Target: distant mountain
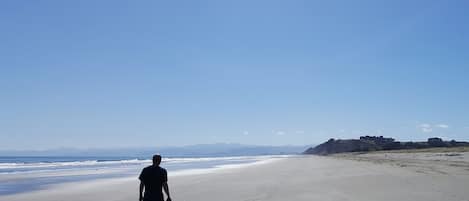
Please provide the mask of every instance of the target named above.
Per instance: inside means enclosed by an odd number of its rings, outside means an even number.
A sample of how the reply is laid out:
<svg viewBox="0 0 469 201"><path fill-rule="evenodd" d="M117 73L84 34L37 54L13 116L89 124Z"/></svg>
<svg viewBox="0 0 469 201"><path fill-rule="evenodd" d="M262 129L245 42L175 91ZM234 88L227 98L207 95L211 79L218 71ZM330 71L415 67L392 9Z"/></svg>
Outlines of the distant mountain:
<svg viewBox="0 0 469 201"><path fill-rule="evenodd" d="M127 156L132 157L147 158L156 153L161 154L166 157L198 157L221 156L239 156L262 155L296 154L302 153L307 148L311 145L299 146L270 146L248 145L229 143L217 143L215 144L204 144L175 147L159 147L153 148L149 147L141 148L89 149L75 149L65 148L45 150L28 150L18 151L0 150L0 156Z"/></svg>
<svg viewBox="0 0 469 201"><path fill-rule="evenodd" d="M440 138L430 138L425 142L402 142L396 141L392 138L386 138L382 136L363 136L358 139L354 139L340 140L331 139L326 142L319 145L313 148L312 147L303 152L304 154L325 155L337 153L352 152L363 152L385 150L415 149L427 148L440 147L452 147L469 146L469 142L459 142L454 140L448 141L444 141Z"/></svg>

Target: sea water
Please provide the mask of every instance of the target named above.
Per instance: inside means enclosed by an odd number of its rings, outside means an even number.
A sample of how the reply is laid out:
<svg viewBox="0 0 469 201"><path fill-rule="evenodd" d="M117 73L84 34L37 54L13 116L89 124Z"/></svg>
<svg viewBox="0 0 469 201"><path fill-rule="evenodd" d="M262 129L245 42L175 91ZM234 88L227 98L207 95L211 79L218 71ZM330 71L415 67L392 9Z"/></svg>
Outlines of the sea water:
<svg viewBox="0 0 469 201"><path fill-rule="evenodd" d="M0 157L0 195L5 195L31 191L42 189L54 184L87 180L126 177L133 177L137 178L142 168L152 164L151 160L146 158L126 157ZM237 165L249 164L264 161L268 159L290 157L283 155L267 156L249 156L227 157L202 157L180 158L163 158L161 166L167 169L170 176L180 173L189 174L219 168Z"/></svg>

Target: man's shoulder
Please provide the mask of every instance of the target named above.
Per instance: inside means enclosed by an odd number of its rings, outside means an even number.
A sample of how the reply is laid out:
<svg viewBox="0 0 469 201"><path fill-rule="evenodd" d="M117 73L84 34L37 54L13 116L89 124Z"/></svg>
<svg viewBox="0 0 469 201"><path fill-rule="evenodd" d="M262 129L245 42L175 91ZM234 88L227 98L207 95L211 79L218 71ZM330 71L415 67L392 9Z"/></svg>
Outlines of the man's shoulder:
<svg viewBox="0 0 469 201"><path fill-rule="evenodd" d="M144 167L142 171L149 171L147 170L152 169L152 165L149 166L145 167Z"/></svg>
<svg viewBox="0 0 469 201"><path fill-rule="evenodd" d="M166 172L168 171L164 168L163 167L150 165L151 166L148 166L142 169L144 170L141 171L157 171Z"/></svg>
<svg viewBox="0 0 469 201"><path fill-rule="evenodd" d="M143 169L149 169L153 168L153 165L148 165L150 166L147 166Z"/></svg>

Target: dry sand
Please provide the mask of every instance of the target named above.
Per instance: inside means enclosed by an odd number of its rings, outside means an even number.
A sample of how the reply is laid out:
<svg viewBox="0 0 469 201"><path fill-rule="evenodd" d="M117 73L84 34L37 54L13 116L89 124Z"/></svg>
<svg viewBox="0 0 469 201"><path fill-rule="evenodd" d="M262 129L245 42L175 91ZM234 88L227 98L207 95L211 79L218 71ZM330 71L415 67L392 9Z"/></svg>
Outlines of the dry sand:
<svg viewBox="0 0 469 201"><path fill-rule="evenodd" d="M283 201L311 201L315 200L330 201L469 201L469 156L467 152L460 155L443 155L449 153L432 153L428 155L416 153L396 153L388 154L384 153L359 155L353 154L328 157L309 156L281 159L273 162L240 168L226 169L204 174L171 176L169 184L172 195L174 201ZM26 193L0 197L0 201L138 201L138 182L135 177L122 179L102 180L91 182L72 183L54 186L49 189Z"/></svg>

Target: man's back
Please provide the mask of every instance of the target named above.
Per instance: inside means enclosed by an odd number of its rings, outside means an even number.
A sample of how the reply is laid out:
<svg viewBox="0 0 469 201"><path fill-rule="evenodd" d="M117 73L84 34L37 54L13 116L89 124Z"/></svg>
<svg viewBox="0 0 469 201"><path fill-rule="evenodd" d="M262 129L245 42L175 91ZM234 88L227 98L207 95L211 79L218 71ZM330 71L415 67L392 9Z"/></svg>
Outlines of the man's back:
<svg viewBox="0 0 469 201"><path fill-rule="evenodd" d="M144 199L146 201L156 201L163 200L163 196L162 191L163 184L167 182L167 172L165 169L155 165L151 165L143 169L141 174L140 174L139 178L143 183L145 188Z"/></svg>

